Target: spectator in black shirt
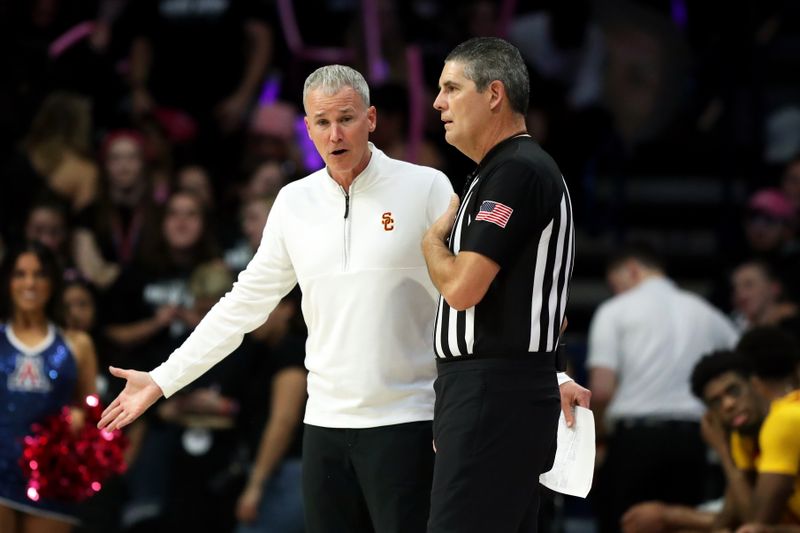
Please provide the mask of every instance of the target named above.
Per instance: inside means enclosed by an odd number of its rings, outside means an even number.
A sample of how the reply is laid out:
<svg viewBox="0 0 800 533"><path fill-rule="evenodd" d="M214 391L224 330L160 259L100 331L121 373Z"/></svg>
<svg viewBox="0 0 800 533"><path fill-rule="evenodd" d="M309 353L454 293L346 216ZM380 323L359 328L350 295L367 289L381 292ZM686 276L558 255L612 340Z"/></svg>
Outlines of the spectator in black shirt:
<svg viewBox="0 0 800 533"><path fill-rule="evenodd" d="M222 0L210 2L202 0L149 0L132 3L132 21L134 38L131 50L131 92L133 112L138 117L162 107L184 110L196 121L199 131L196 149L211 167L212 175L217 175L236 161L234 149L231 134L240 130L257 96L272 55L272 37L263 2L250 0Z"/></svg>
<svg viewBox="0 0 800 533"><path fill-rule="evenodd" d="M192 309L192 299L188 289L188 280L193 270L201 264L218 258L216 246L206 213L199 198L185 190L173 194L166 204L163 215L152 221L151 227L145 228L139 259L123 272L105 295L104 333L112 343L116 359L111 364L123 362L142 368L160 363L173 348L176 340L195 327L200 319Z"/></svg>

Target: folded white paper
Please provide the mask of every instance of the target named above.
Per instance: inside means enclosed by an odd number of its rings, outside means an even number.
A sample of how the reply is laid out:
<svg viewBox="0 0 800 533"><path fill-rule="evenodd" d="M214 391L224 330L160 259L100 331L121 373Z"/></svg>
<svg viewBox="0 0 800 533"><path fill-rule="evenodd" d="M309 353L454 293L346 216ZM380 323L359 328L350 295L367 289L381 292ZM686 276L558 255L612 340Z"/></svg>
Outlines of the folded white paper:
<svg viewBox="0 0 800 533"><path fill-rule="evenodd" d="M574 413L575 422L572 428L567 427L563 411L560 416L557 435L557 449L553 468L549 471L540 475L540 483L554 491L583 498L587 496L591 488L593 476L595 459L595 429L593 411L576 405Z"/></svg>

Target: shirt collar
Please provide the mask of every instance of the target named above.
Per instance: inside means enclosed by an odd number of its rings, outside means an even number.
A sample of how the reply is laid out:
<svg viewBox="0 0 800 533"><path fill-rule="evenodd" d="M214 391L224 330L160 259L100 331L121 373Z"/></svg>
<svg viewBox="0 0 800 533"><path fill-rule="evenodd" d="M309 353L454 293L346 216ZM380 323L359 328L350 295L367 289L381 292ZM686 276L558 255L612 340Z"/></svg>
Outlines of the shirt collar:
<svg viewBox="0 0 800 533"><path fill-rule="evenodd" d="M521 140L532 140L532 137L527 132L521 131L499 142L490 149L484 156L478 165L476 172L487 165L496 155L506 147L510 146Z"/></svg>
<svg viewBox="0 0 800 533"><path fill-rule="evenodd" d="M349 194L352 194L355 189L362 190L368 187L378 179L379 175L380 160L385 157L383 152L374 146L373 142L368 142L368 148L371 154L367 167L355 178L350 187ZM326 168L323 168L320 172L327 187L336 191L341 191L342 187L331 177Z"/></svg>
<svg viewBox="0 0 800 533"><path fill-rule="evenodd" d="M643 281L640 285L642 287L655 287L659 286L674 287L675 285L671 279L666 276L654 276L650 278Z"/></svg>

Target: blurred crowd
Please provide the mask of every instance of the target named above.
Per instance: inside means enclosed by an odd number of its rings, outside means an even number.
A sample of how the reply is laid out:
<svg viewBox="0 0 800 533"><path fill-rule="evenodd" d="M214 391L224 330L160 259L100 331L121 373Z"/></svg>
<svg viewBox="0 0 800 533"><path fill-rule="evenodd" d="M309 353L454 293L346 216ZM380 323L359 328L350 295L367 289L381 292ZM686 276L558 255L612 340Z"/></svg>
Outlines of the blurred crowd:
<svg viewBox="0 0 800 533"><path fill-rule="evenodd" d="M589 238L610 224L594 209L598 176L613 176L618 184L657 175L708 175L743 182L745 194L727 198L729 215L710 254L719 266L704 298L683 290L667 276L669 265L650 246L625 246L627 226L618 218L606 273L613 297L599 306L588 329L587 367L598 419L599 463L587 530L641 532L731 529L748 522L800 524L800 445L780 467L765 465L759 431L776 431L770 402L791 429L784 453L800 438L797 341L800 334L800 251L797 228L800 199L800 87L791 73L800 70L800 11L796 2L778 0L730 4L676 0L466 0L135 0L0 0L0 258L17 261L15 250L35 240L55 256L63 283L56 320L65 328L86 332L94 342L98 363L97 388L105 402L119 391L119 381L107 374L109 365L149 371L176 349L254 255L273 201L282 186L323 166L302 124L302 80L317 66L332 63L352 64L369 80L379 120L371 141L390 156L444 170L458 192L473 164L444 143L439 118L431 106L444 56L456 44L472 36L502 35L519 47L531 71L530 133L559 163L574 197L577 229ZM84 505L82 531L258 530L259 519L286 524L282 531L302 531L299 460L304 380L304 331L298 294L290 294L240 348L204 378L160 405L129 430L128 471ZM545 511L542 531L563 531L570 506ZM267 478L274 493L270 509L258 508ZM749 472L748 484L736 484L738 472ZM696 511L689 522L669 519ZM276 442L282 453L268 457Z"/></svg>

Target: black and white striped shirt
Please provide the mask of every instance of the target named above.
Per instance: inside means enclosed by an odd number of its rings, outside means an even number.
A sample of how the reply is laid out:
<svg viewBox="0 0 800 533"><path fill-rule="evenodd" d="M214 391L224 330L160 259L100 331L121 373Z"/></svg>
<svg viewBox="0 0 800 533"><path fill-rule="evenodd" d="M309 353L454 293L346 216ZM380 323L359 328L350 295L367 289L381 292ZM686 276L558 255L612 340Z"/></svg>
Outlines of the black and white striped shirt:
<svg viewBox="0 0 800 533"><path fill-rule="evenodd" d="M476 169L465 193L450 236L449 247L454 254L464 251L476 252L497 262L501 268L481 302L464 311L454 310L440 295L435 327L435 352L439 358L467 358L515 356L529 352L554 352L558 345L560 326L565 313L574 261L575 241L571 201L565 181L553 159L529 136L521 135L504 140L490 150Z"/></svg>

